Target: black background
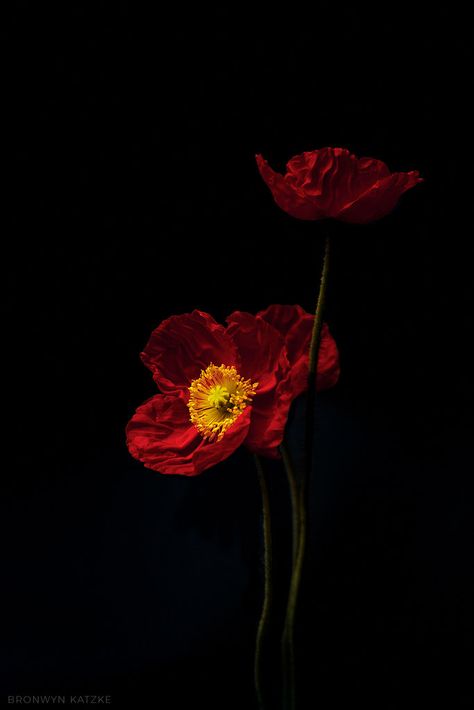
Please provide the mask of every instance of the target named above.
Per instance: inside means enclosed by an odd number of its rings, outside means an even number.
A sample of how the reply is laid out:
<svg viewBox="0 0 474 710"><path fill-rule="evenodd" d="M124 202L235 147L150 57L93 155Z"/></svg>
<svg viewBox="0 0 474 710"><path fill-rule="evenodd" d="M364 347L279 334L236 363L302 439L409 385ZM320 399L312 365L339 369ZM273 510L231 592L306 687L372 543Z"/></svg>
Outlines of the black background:
<svg viewBox="0 0 474 710"><path fill-rule="evenodd" d="M252 653L261 589L259 494L251 459L244 450L196 479L159 476L131 459L124 445L124 428L135 407L156 391L138 356L152 330L163 318L200 307L221 320L234 309L254 311L279 302L314 307L325 229L332 229L334 245L326 318L341 350L341 382L318 401L318 469L311 488L312 541L299 620L301 708L334 708L351 703L380 708L424 707L439 699L452 708L472 706L472 626L472 356L467 347L472 331L472 114L469 110L472 45L468 20L455 5L440 9L412 3L385 10L318 2L310 9L244 11L237 6L150 11L128 2L43 8L18 2L3 28L3 128L2 347L4 590L2 633L3 695L106 693L116 706L253 708ZM426 181L405 195L392 215L369 226L297 222L278 210L255 168L254 154L259 151L279 170L293 154L330 144L384 160L392 170L418 169ZM277 549L275 629L281 620L286 585L289 524L284 476L278 463L269 465ZM278 631L274 631L268 676L278 695ZM298 440L298 411L292 415L292 437Z"/></svg>

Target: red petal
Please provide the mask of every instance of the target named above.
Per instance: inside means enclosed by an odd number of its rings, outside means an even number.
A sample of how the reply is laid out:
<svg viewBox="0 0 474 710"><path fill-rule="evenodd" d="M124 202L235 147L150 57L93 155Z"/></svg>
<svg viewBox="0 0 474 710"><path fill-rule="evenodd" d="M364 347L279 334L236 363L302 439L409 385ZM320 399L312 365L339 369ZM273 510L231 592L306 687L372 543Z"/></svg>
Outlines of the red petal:
<svg viewBox="0 0 474 710"><path fill-rule="evenodd" d="M326 187L330 197L327 204L327 217L337 217L339 213L347 204L352 202L369 189L379 180L390 174L386 165L381 161L369 158L357 158L347 150L339 149L336 165Z"/></svg>
<svg viewBox="0 0 474 710"><path fill-rule="evenodd" d="M403 193L424 180L419 175L418 171L412 171L407 173L394 173L378 181L364 193L357 198L352 203L347 205L337 214L337 218L343 221L351 223L366 223L374 221L386 215L392 211Z"/></svg>
<svg viewBox="0 0 474 710"><path fill-rule="evenodd" d="M279 382L277 387L260 396L255 397L252 408L252 416L250 428L245 445L251 452L270 458L279 458L278 448L283 440L290 406L293 398L287 380Z"/></svg>
<svg viewBox="0 0 474 710"><path fill-rule="evenodd" d="M393 209L402 193L421 181L417 172L391 174L387 166L381 161L371 158L358 158L346 149L329 147L318 150L305 152L292 158L287 164L287 171L285 176L275 173L261 156L257 156L257 161L261 175L271 190L277 204L285 211L296 218L310 220L326 218L334 218L349 222L360 223L371 222L387 214Z"/></svg>
<svg viewBox="0 0 474 710"><path fill-rule="evenodd" d="M227 318L228 327L227 332L232 338L238 349L241 359L240 375L260 384L257 390L258 396L276 386L287 370L287 364L283 337L268 323L260 318L248 313L236 311Z"/></svg>
<svg viewBox="0 0 474 710"><path fill-rule="evenodd" d="M287 343L288 358L290 362L290 371L278 384L276 388L254 399L251 424L245 445L253 452L266 457L275 458L279 457L278 448L283 439L290 406L292 401L307 388L309 357L309 347L313 318L307 313L304 318L296 322L288 334ZM323 324L319 349L316 386L318 390L328 389L336 384L340 375L339 358L336 344L326 324Z"/></svg>
<svg viewBox="0 0 474 710"><path fill-rule="evenodd" d="M338 162L342 153L347 152L342 149L322 148L324 149L307 152L293 158L287 163L287 172L285 176L286 181L299 187L304 196L311 200L312 204L318 209L320 217L326 217L334 195L330 187L338 170Z"/></svg>
<svg viewBox="0 0 474 710"><path fill-rule="evenodd" d="M187 400L187 390L192 380L200 375L201 370L207 368L211 362L217 365L239 366L239 360L235 345L223 326L217 323L209 314L196 310L191 313L171 317L161 323L153 332L141 356L144 363L152 371L154 379L162 392L166 394L177 394Z"/></svg>
<svg viewBox="0 0 474 710"><path fill-rule="evenodd" d="M197 474L222 461L230 456L246 439L249 429L252 416L252 406L248 406L226 432L220 442L202 442L194 454L193 461Z"/></svg>
<svg viewBox="0 0 474 710"><path fill-rule="evenodd" d="M291 307L271 306L261 314L267 318L236 311L226 320L229 324L228 331L232 336L238 347L242 362L241 374L260 383L252 404L252 414L250 428L245 444L250 451L272 458L279 457L278 447L282 441L292 398L291 390L287 383L289 372L284 338L285 322L289 320L294 321L295 315ZM272 319L277 325L278 329L271 324Z"/></svg>
<svg viewBox="0 0 474 710"><path fill-rule="evenodd" d="M285 339L292 327L308 315L300 305L288 305L272 304L266 309L257 313L257 317L261 318L274 327Z"/></svg>
<svg viewBox="0 0 474 710"><path fill-rule="evenodd" d="M302 188L312 185L316 194L317 189L317 183L320 177L321 169L322 165L326 163L326 158L331 158L331 155L326 155L324 151L307 151L293 157L287 162L285 178L288 183L297 187Z"/></svg>
<svg viewBox="0 0 474 710"><path fill-rule="evenodd" d="M321 212L320 208L297 187L280 174L275 172L268 164L260 154L256 156L258 168L263 179L271 191L276 204L287 213L296 218L304 220L317 220L324 216Z"/></svg>
<svg viewBox="0 0 474 710"><path fill-rule="evenodd" d="M290 365L292 386L296 393L291 396L295 397L306 389L309 363L309 348L314 317L307 313L300 305L278 305L274 304L258 314L256 314L268 322L282 334L285 339L288 360ZM328 389L336 384L340 372L337 346L329 330L328 326L324 323L322 327L321 338L318 358L317 383L317 390Z"/></svg>
<svg viewBox="0 0 474 710"><path fill-rule="evenodd" d="M339 354L336 342L330 332L326 323L323 323L318 354L317 373L316 387L319 392L335 386L339 379L340 373L340 367Z"/></svg>
<svg viewBox="0 0 474 710"><path fill-rule="evenodd" d="M309 366L309 348L314 317L309 314L295 325L287 336L287 346L288 358L290 362L291 376L292 397L296 397L306 390ZM329 330L327 324L323 322L318 355L316 386L318 391L328 389L336 384L340 374L339 355L336 343Z"/></svg>
<svg viewBox="0 0 474 710"><path fill-rule="evenodd" d="M209 443L204 440L190 421L188 409L182 400L174 396L157 395L138 408L127 427L127 445L131 454L147 467L164 474L175 474L193 476L226 458L241 445L246 438L250 423L251 407L247 408L227 431L220 442Z"/></svg>
<svg viewBox="0 0 474 710"><path fill-rule="evenodd" d="M165 474L178 473L184 475L194 475L195 471L192 462L192 455L202 439L195 427L190 421L188 408L178 397L172 396L156 395L138 408L127 427L127 445L131 454L136 458L144 463L147 467Z"/></svg>

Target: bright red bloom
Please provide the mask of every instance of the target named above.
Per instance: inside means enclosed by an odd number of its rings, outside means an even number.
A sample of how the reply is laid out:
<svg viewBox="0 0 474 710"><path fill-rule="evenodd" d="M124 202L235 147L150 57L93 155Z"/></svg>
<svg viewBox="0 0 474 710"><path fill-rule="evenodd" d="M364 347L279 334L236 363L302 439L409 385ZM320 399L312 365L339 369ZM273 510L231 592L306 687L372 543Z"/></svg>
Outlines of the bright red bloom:
<svg viewBox="0 0 474 710"><path fill-rule="evenodd" d="M141 356L161 391L138 408L127 427L127 445L131 454L150 468L165 474L196 475L226 458L243 443L252 452L273 458L278 458L278 446L282 441L291 401L306 389L308 370L308 354L313 318L299 306L273 305L256 315L237 311L228 316L226 328L217 323L209 314L196 310L189 314L170 317L154 330ZM322 390L335 385L339 376L339 358L336 344L325 323L322 330L317 373L317 389Z"/></svg>
<svg viewBox="0 0 474 710"><path fill-rule="evenodd" d="M287 164L287 171L284 176L274 171L260 154L256 156L257 163L261 176L271 191L278 206L293 217L305 220L317 220L325 218L332 218L351 223L366 223L374 221L384 216L394 209L401 194L422 181L417 171L391 173L383 162L370 158L358 158L345 149L339 148L323 148L323 149L305 152L292 158Z"/></svg>

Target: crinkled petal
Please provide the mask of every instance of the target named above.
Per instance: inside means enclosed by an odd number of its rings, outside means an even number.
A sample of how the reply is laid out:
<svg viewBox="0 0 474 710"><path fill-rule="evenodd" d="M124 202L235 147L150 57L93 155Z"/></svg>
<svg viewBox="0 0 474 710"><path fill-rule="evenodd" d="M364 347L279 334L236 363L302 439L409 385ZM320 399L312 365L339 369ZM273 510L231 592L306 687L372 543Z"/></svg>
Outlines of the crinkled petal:
<svg viewBox="0 0 474 710"><path fill-rule="evenodd" d="M305 317L309 315L300 305L288 305L272 304L264 310L257 313L257 317L261 318L274 327L285 339L293 326Z"/></svg>
<svg viewBox="0 0 474 710"><path fill-rule="evenodd" d="M178 396L156 395L139 407L129 423L126 430L127 444L130 453L147 467L163 474L175 474L189 476L197 475L206 469L222 461L232 454L244 441L250 428L251 406L247 407L227 431L220 442L209 442L204 440L190 420L187 406Z"/></svg>
<svg viewBox="0 0 474 710"><path fill-rule="evenodd" d="M260 395L275 387L286 372L288 365L286 357L284 339L274 327L261 318L245 312L236 311L227 318L228 327L227 332L232 338L238 350L241 360L240 375L259 383L257 391Z"/></svg>
<svg viewBox="0 0 474 710"><path fill-rule="evenodd" d="M339 220L351 223L368 223L380 219L392 211L403 193L424 180L419 175L418 171L412 171L407 173L394 173L378 181L365 192L356 198L353 202L346 205L335 215Z"/></svg>
<svg viewBox="0 0 474 710"><path fill-rule="evenodd" d="M284 305L273 304L256 316L272 325L285 338L286 356L289 368L274 388L263 394L257 393L253 401L253 409L251 425L245 445L251 451L270 458L279 457L278 447L282 442L291 402L307 388L309 360L309 348L314 317L306 312L298 305ZM335 385L339 377L339 357L336 344L329 331L328 326L324 323L322 327L321 338L319 350L316 386L319 391Z"/></svg>
<svg viewBox="0 0 474 710"><path fill-rule="evenodd" d="M277 205L291 216L303 220L316 220L324 217L320 207L289 180L272 169L260 154L256 156L258 168L263 179L269 188Z"/></svg>
<svg viewBox="0 0 474 710"><path fill-rule="evenodd" d="M198 473L228 458L246 439L249 429L252 416L253 406L247 406L233 424L226 431L220 442L202 442L193 455L193 463Z"/></svg>
<svg viewBox="0 0 474 710"><path fill-rule="evenodd" d="M298 187L302 187L310 182L311 176L318 161L318 157L321 151L307 151L292 157L287 163L285 177L289 183Z"/></svg>
<svg viewBox="0 0 474 710"><path fill-rule="evenodd" d="M287 337L287 351L290 364L290 378L293 398L306 391L309 366L309 349L314 317L308 314L291 329ZM321 333L318 355L316 386L317 390L321 391L332 387L337 383L340 373L339 355L336 343L329 330L327 324L323 323Z"/></svg>
<svg viewBox="0 0 474 710"><path fill-rule="evenodd" d="M318 218L327 216L335 193L331 188L338 174L340 153L341 149L324 148L320 150L309 151L295 157L288 162L285 180L299 188L302 193L313 205L318 212Z"/></svg>
<svg viewBox="0 0 474 710"><path fill-rule="evenodd" d="M290 407L293 400L307 389L309 362L309 345L311 336L313 317L307 314L304 318L295 323L289 332L287 340L290 368L286 376L278 383L277 387L262 395L256 395L253 402L251 426L245 443L246 447L254 453L271 458L279 458L278 448L283 440ZM330 388L336 384L340 375L339 357L336 344L330 333L327 325L323 323L318 356L316 387L319 391Z"/></svg>
<svg viewBox="0 0 474 710"><path fill-rule="evenodd" d="M379 180L390 174L387 166L381 161L369 158L358 158L345 149L332 149L335 156L335 165L326 188L328 199L326 205L326 213L328 217L336 217L347 204L352 202L369 189Z"/></svg>
<svg viewBox="0 0 474 710"><path fill-rule="evenodd" d="M279 305L275 304L256 314L268 322L281 333L285 340L287 358L290 366L290 379L296 396L306 389L309 363L309 349L313 324L314 316L308 313L299 305ZM316 386L318 390L328 389L336 384L340 375L339 358L337 346L326 323L323 323L319 348Z"/></svg>
<svg viewBox="0 0 474 710"><path fill-rule="evenodd" d="M239 359L235 345L223 326L217 323L209 314L196 310L191 313L171 317L161 323L153 332L141 356L144 363L152 371L154 379L161 391L166 394L177 394L186 400L191 381L199 376L202 370L213 364L239 367Z"/></svg>
<svg viewBox="0 0 474 710"><path fill-rule="evenodd" d="M255 397L252 408L252 416L250 428L245 445L251 452L270 458L279 458L278 448L283 440L290 406L293 398L288 380L279 381L278 386L262 395Z"/></svg>
<svg viewBox="0 0 474 710"><path fill-rule="evenodd" d="M358 158L346 149L326 147L318 150L308 151L293 157L287 164L287 170L284 176L273 171L261 156L257 156L257 161L261 175L270 189L277 204L291 216L306 220L316 220L324 218L333 218L348 222L361 223L374 221L385 215L393 209L402 193L422 180L416 171L391 174L386 164L381 161L368 157Z"/></svg>

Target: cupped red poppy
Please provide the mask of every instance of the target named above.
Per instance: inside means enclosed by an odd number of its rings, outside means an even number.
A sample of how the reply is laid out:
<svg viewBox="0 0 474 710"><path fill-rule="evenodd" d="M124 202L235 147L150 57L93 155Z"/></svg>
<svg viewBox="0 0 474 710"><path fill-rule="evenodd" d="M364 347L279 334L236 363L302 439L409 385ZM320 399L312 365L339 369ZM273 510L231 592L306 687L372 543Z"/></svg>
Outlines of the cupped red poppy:
<svg viewBox="0 0 474 710"><path fill-rule="evenodd" d="M306 388L309 362L308 353L313 317L298 306L273 305L256 315L237 311L228 316L227 326L220 325L209 314L199 311L168 318L154 330L141 356L161 391L138 408L126 428L127 445L131 454L147 467L165 474L196 475L228 457L243 443L251 452L277 459L291 403ZM336 343L324 323L319 351L316 386L320 391L336 384L339 376L339 358Z"/></svg>
<svg viewBox="0 0 474 710"><path fill-rule="evenodd" d="M402 194L422 181L417 171L391 173L387 166L381 161L371 158L358 158L346 149L329 147L318 150L305 152L292 158L288 163L285 175L275 172L261 155L255 156L261 176L271 191L278 206L293 217L304 220L315 220L331 218L350 223L368 223L381 218L393 210Z"/></svg>

